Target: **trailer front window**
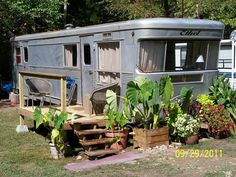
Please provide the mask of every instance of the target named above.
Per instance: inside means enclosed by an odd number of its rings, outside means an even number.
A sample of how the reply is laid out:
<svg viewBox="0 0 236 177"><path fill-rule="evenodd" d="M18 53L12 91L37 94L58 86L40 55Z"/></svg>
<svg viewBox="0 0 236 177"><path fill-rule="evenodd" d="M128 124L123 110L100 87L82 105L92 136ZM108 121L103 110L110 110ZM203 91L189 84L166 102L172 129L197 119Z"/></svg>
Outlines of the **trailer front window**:
<svg viewBox="0 0 236 177"><path fill-rule="evenodd" d="M212 69L217 70L217 64L219 45L219 41L190 40L185 41L175 40L160 41L158 40L141 40L140 43L139 60L139 64L138 69L142 72L147 72L145 73L154 72L163 72L194 71L199 70Z"/></svg>

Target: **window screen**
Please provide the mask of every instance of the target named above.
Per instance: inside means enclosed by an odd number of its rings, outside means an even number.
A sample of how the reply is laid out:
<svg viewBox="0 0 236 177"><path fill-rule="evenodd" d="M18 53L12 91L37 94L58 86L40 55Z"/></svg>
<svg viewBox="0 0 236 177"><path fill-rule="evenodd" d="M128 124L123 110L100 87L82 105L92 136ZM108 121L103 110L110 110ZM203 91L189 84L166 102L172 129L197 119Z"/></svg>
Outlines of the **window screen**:
<svg viewBox="0 0 236 177"><path fill-rule="evenodd" d="M110 42L108 43L102 43L98 44L99 53L98 68L99 82L104 83L111 83L117 81L119 81L120 75L120 49L119 42Z"/></svg>
<svg viewBox="0 0 236 177"><path fill-rule="evenodd" d="M75 45L65 45L64 48L64 60L65 66L72 67L78 66L77 65L77 46Z"/></svg>

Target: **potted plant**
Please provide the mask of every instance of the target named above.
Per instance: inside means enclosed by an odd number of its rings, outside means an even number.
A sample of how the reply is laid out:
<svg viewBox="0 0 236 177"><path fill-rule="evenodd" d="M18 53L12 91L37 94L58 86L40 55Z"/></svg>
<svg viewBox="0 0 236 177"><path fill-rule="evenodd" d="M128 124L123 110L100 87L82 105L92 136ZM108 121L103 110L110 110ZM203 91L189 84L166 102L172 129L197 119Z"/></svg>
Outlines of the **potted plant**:
<svg viewBox="0 0 236 177"><path fill-rule="evenodd" d="M108 137L112 137L113 139L113 144L111 145L111 149L115 149L120 150L125 149L127 145L128 134L128 130L126 126L127 121L126 119L125 108L124 111L120 111L118 107L117 97L118 97L116 93L111 90L107 90L106 94L106 98L107 104L105 105L104 112L107 118L106 127L106 128L110 131L106 133L107 138ZM125 98L123 97L119 97L123 100L125 100Z"/></svg>
<svg viewBox="0 0 236 177"><path fill-rule="evenodd" d="M65 141L66 133L63 129L63 126L67 119L68 115L66 112L60 112L60 114L57 114L55 109L50 108L49 111L43 114L41 108L37 107L34 112L34 116L36 123L36 127L37 129L40 125L44 125L44 127L48 128L50 133L49 132L50 141L49 145L50 145L51 152L53 156L53 158L58 159L60 155L64 154L65 150Z"/></svg>
<svg viewBox="0 0 236 177"><path fill-rule="evenodd" d="M180 141L182 137L179 136L175 126L176 126L176 122L178 119L179 115L188 114L194 116L199 113L198 106L194 103L196 102L192 102L192 98L193 96L192 91L193 93L193 87L189 88L184 87L180 89L180 94L172 99L172 101L169 105L165 107L164 112L165 118L167 122L168 128L169 126L171 139L173 141L179 142Z"/></svg>
<svg viewBox="0 0 236 177"><path fill-rule="evenodd" d="M177 121L175 123L174 128L175 126L174 132L179 136L183 138L184 138L186 144L194 144L198 143L198 132L200 128L200 122L198 118L194 118L192 115L188 114L184 113L186 114L178 114L177 117Z"/></svg>
<svg viewBox="0 0 236 177"><path fill-rule="evenodd" d="M126 97L130 105L131 111L131 116L134 120L136 125L133 129L134 135L134 147L146 148L164 144L169 146L169 131L167 126L162 126L160 123L160 115L163 110L163 108L169 104L174 92L172 83L170 78L167 76L160 79L160 85L156 81L143 77L136 77L135 80L131 81L127 84Z"/></svg>

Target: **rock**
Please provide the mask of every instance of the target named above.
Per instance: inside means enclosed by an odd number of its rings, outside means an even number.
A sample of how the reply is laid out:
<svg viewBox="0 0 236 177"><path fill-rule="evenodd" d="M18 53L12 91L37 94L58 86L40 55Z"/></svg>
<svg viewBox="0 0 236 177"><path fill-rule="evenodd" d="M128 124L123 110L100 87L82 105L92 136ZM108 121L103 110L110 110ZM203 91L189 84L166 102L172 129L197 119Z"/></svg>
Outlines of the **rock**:
<svg viewBox="0 0 236 177"><path fill-rule="evenodd" d="M76 157L76 160L82 160L83 157L79 155Z"/></svg>

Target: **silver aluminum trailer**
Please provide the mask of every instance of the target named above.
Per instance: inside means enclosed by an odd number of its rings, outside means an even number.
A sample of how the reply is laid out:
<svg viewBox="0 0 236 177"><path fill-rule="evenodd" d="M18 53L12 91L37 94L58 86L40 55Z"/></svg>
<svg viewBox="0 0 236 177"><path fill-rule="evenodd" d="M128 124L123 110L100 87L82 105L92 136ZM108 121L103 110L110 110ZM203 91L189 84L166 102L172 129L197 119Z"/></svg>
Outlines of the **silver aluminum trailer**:
<svg viewBox="0 0 236 177"><path fill-rule="evenodd" d="M236 56L236 49L235 51L236 43L236 38L231 37L231 39L222 40L220 44L219 59L218 67L219 69L220 74L223 75L223 74L228 78L229 78L232 88L236 89L236 72L235 68Z"/></svg>
<svg viewBox="0 0 236 177"><path fill-rule="evenodd" d="M208 20L192 19L162 18L152 18L148 19L143 19L105 24L48 32L18 36L11 40L14 47L14 63L15 87L18 88L18 80L17 76L20 71L42 72L44 73L63 74L69 76L75 80L76 84L76 104L83 105L91 92L95 88L99 85L103 85L113 82L119 82L121 89L121 94L124 95L127 82L139 75L149 77L158 81L164 75L170 75L174 84L176 93L184 86L189 87L194 86L196 95L198 93L207 92L212 80L218 73L217 66L220 40L223 36L224 25L220 22ZM57 103L60 96L59 82L51 81L53 84L53 102ZM178 52L176 50L181 43L186 45L185 50L178 50L184 60L181 64L177 61Z"/></svg>

